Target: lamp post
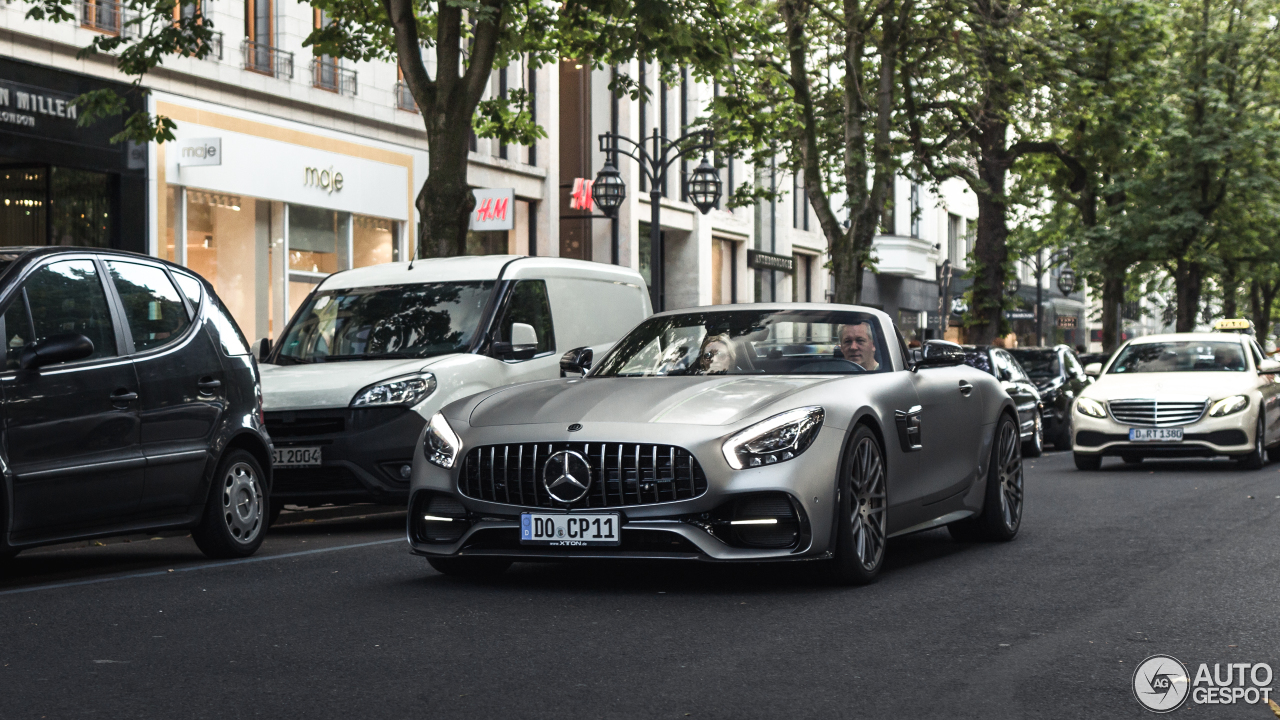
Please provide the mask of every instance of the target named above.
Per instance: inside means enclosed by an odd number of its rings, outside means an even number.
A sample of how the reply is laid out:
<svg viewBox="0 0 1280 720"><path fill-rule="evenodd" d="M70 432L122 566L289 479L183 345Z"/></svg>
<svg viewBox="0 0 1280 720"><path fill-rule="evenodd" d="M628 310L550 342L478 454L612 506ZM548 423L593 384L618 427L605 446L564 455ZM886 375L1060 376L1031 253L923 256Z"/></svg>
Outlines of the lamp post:
<svg viewBox="0 0 1280 720"><path fill-rule="evenodd" d="M1024 260L1032 270L1036 279L1036 335L1037 345L1043 346L1042 320L1043 316L1042 297L1042 278L1045 272L1055 266L1070 261L1070 250L1061 250L1054 253L1046 260L1043 255L1043 250L1039 250L1032 260ZM1058 286L1065 296L1069 295L1075 288L1075 274L1068 266L1059 277ZM1064 283L1064 279L1069 277L1069 284Z"/></svg>
<svg viewBox="0 0 1280 720"><path fill-rule="evenodd" d="M605 213L613 217L625 198L625 185L615 165L618 155L626 155L637 162L650 187L650 235L651 299L655 311L661 311L665 304L664 250L660 230L661 192L670 166L685 155L704 152L703 160L686 181L686 196L704 216L714 207L720 198L722 185L717 171L708 161L704 153L713 146L714 138L710 131L696 131L671 141L661 135L656 127L651 135L638 142L616 133L604 133L599 136L599 149L606 154L606 162L593 185L593 199ZM614 259L617 263L618 241L616 231L613 238Z"/></svg>

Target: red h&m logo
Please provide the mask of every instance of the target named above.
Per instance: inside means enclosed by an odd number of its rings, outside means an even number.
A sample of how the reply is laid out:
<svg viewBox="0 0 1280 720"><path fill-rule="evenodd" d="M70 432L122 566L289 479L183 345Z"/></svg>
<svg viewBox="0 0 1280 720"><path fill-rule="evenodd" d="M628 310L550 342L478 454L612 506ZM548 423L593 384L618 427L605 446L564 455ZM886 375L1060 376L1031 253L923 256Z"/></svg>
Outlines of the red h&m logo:
<svg viewBox="0 0 1280 720"><path fill-rule="evenodd" d="M475 221L480 222L506 220L508 209L508 199L504 197L502 198L485 198L475 210Z"/></svg>

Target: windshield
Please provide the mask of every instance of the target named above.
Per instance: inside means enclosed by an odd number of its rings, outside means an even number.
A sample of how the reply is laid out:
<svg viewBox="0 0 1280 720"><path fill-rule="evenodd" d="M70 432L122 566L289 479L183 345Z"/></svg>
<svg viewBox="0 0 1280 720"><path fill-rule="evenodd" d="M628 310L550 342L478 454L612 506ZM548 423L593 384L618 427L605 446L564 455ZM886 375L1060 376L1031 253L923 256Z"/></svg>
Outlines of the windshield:
<svg viewBox="0 0 1280 720"><path fill-rule="evenodd" d="M345 360L397 358L420 358L465 351L469 346L493 286L494 281L474 281L419 284L345 289L317 293L299 310L279 350L278 359L283 364Z"/></svg>
<svg viewBox="0 0 1280 720"><path fill-rule="evenodd" d="M623 338L592 375L598 377L733 375L789 374L798 373L840 374L892 371L880 323L870 313L790 310L758 311L738 310L698 312L649 319Z"/></svg>
<svg viewBox="0 0 1280 720"><path fill-rule="evenodd" d="M1155 342L1130 345L1123 349L1108 372L1111 373L1176 372L1224 371L1244 372L1247 367L1242 346L1237 342L1187 341Z"/></svg>
<svg viewBox="0 0 1280 720"><path fill-rule="evenodd" d="M1008 351L1016 358L1030 377L1035 378L1055 378L1060 376L1060 365L1058 356L1056 352L1016 350Z"/></svg>

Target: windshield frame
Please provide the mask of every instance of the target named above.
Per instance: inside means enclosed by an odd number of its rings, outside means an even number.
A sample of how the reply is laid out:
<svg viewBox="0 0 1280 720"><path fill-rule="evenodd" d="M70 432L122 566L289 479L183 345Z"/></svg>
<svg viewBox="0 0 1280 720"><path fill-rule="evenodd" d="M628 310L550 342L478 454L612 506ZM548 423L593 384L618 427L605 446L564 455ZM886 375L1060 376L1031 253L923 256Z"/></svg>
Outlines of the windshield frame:
<svg viewBox="0 0 1280 720"><path fill-rule="evenodd" d="M895 356L892 348L897 347L893 329L887 330L883 318L866 308L797 307L761 308L727 306L723 309L702 308L676 313L665 313L647 318L617 341L586 376L591 378L720 377L742 378L746 377L845 376L877 375L903 370L903 359ZM762 368L758 372L618 374L626 363L618 359L624 353L628 353L628 362L660 335L653 334L652 328L659 324L671 324L668 333L674 328L704 326L704 334L700 342L707 340L705 328L711 316L721 315L758 316L752 325L764 323L766 318L793 316L831 316L845 314L860 315L867 321L875 324L875 348L882 361L876 370L861 372L767 372ZM632 337L650 337L637 348L629 348ZM740 322L734 324L726 318L726 325L736 328L748 326ZM841 323L812 320L813 324L837 325ZM792 343L800 345L828 344L824 343ZM680 319L686 319L687 325L678 325ZM815 361L829 356L814 355Z"/></svg>
<svg viewBox="0 0 1280 720"><path fill-rule="evenodd" d="M451 354L474 353L483 342L492 323L496 298L508 283L499 279L480 278L460 280L428 280L404 283L394 283L321 289L322 284L313 289L299 306L263 362L273 364L288 366L372 360L402 360L406 359L423 360ZM322 294L339 295L344 293L373 292L385 290L404 291L411 288L435 285L467 285L471 284L488 285L488 289L480 288L486 294L475 322L466 341L449 351L419 355L398 351L376 355L343 353L316 359L305 359L283 353L285 342L293 332L296 325L304 320L305 311L312 307L317 296Z"/></svg>

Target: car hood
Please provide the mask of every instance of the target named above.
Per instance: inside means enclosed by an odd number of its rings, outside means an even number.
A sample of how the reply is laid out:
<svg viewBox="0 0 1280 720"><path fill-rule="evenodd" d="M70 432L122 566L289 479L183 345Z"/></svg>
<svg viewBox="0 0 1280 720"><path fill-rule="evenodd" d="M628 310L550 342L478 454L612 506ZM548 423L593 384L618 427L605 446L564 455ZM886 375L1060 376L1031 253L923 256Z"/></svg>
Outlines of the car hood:
<svg viewBox="0 0 1280 720"><path fill-rule="evenodd" d="M504 388L479 401L472 411L468 421L474 427L547 423L630 422L706 425L728 425L808 387L838 379L829 376L807 377L786 376L766 377L717 376L713 377L593 378L540 382Z"/></svg>
<svg viewBox="0 0 1280 720"><path fill-rule="evenodd" d="M450 355L424 359L364 360L284 366L267 364L260 365L264 410L269 411L314 409L347 407L357 392L370 385L386 379L418 372L439 362Z"/></svg>
<svg viewBox="0 0 1280 720"><path fill-rule="evenodd" d="M1084 391L1082 395L1101 400L1149 397L1155 398L1175 396L1215 398L1245 392L1257 385L1257 375L1247 372L1207 372L1106 374L1099 378Z"/></svg>

